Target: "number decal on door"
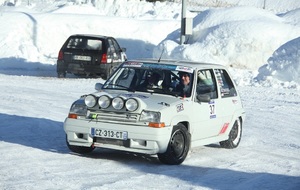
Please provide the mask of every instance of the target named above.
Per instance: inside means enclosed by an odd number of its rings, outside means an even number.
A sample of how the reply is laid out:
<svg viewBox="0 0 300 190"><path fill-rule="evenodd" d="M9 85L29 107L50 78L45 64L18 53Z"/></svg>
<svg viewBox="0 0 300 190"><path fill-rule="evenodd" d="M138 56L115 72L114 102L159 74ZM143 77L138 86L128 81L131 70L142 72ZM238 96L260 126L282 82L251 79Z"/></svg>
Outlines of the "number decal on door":
<svg viewBox="0 0 300 190"><path fill-rule="evenodd" d="M216 108L215 103L216 102L212 101L210 102L209 103L209 109L210 115L210 119L216 118Z"/></svg>

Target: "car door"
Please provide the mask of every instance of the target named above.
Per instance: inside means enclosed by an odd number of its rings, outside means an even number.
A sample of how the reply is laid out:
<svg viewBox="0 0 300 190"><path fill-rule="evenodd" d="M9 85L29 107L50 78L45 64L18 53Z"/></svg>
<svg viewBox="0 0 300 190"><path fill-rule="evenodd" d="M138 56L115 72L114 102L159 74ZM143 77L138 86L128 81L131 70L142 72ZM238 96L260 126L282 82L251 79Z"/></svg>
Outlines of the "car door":
<svg viewBox="0 0 300 190"><path fill-rule="evenodd" d="M109 44L108 53L111 57L112 61L112 63L116 63L117 64L121 63L121 50L118 44L115 39L111 38L109 38L108 41Z"/></svg>
<svg viewBox="0 0 300 190"><path fill-rule="evenodd" d="M222 105L219 110L220 116L221 117L222 117L223 128L220 132L220 133L224 133L228 126L230 122L232 122L235 110L239 108L241 103L239 98L237 95L237 91L233 82L228 72L224 69L215 69L215 73L217 81L220 94L220 104Z"/></svg>
<svg viewBox="0 0 300 190"><path fill-rule="evenodd" d="M218 96L216 80L214 76L214 73L212 69L203 69L197 71L197 79L195 95L195 101L193 107L193 114L195 115L194 120L193 126L194 126L193 130L193 134L192 136L193 140L198 140L211 137L213 136L217 136L220 130L222 123L219 113L219 109L221 109L220 102Z"/></svg>

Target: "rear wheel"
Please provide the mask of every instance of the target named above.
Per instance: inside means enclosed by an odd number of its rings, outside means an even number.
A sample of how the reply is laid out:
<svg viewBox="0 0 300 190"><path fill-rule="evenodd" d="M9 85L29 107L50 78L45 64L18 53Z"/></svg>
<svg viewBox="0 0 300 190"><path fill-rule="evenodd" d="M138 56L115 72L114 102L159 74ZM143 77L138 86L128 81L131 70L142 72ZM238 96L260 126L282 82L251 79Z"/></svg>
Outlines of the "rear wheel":
<svg viewBox="0 0 300 190"><path fill-rule="evenodd" d="M179 124L175 126L174 126L172 134L169 143L168 147L165 153L159 153L158 156L159 160L163 163L171 165L178 165L182 163L185 159L187 155L189 150L191 137L190 134L187 129L183 124Z"/></svg>
<svg viewBox="0 0 300 190"><path fill-rule="evenodd" d="M73 152L80 154L86 154L91 152L96 148L92 147L88 147L78 146L70 145L66 137L66 142L69 149Z"/></svg>
<svg viewBox="0 0 300 190"><path fill-rule="evenodd" d="M58 78L65 78L66 76L66 72L58 72L57 74Z"/></svg>
<svg viewBox="0 0 300 190"><path fill-rule="evenodd" d="M112 68L108 68L110 69L107 69L106 73L103 77L104 80L107 80L110 76L112 72Z"/></svg>
<svg viewBox="0 0 300 190"><path fill-rule="evenodd" d="M241 140L242 132L242 124L240 120L241 119L237 119L234 124L229 134L229 136L228 140L222 141L220 142L220 146L223 148L231 149L236 148L239 144Z"/></svg>

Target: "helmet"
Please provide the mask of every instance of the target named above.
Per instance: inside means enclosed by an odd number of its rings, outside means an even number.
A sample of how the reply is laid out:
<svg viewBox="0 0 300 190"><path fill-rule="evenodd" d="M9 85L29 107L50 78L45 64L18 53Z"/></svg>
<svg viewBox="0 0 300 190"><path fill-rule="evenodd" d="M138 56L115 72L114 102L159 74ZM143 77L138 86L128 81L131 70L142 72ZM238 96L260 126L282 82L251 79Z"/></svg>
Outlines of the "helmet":
<svg viewBox="0 0 300 190"><path fill-rule="evenodd" d="M157 71L153 70L155 71L149 71L147 74L147 78L148 82L152 84L157 86L161 86L161 85L163 81L163 72L161 71Z"/></svg>

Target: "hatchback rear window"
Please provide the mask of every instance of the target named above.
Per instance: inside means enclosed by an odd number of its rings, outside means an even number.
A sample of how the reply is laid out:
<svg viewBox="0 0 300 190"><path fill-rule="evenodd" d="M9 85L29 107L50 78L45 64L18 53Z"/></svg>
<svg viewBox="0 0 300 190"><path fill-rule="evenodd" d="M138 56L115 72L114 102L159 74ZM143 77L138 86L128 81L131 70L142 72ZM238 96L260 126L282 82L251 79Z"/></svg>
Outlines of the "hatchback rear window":
<svg viewBox="0 0 300 190"><path fill-rule="evenodd" d="M81 49L96 50L101 51L103 45L102 40L98 39L91 39L85 38L75 37L73 38L72 38L68 41L67 46L68 49Z"/></svg>

